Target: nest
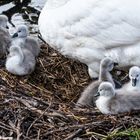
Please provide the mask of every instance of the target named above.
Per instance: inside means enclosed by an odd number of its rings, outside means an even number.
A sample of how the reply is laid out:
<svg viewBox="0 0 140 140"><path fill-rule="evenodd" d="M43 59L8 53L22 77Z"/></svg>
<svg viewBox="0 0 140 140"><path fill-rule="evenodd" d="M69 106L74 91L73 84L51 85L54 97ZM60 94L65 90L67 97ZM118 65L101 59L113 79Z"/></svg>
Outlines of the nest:
<svg viewBox="0 0 140 140"><path fill-rule="evenodd" d="M128 139L131 135L133 138L134 133L126 133L126 131L136 129L140 127L139 118L138 112L134 112L130 114L127 113L115 116L110 116L101 114L96 108L86 109L74 109L75 103L83 90L91 81L88 75L87 71L87 67L79 62L66 58L48 46L43 44L41 47L41 52L39 58L37 59L37 63L35 71L30 75L22 77L15 76L7 72L3 66L1 67L0 72L0 139L8 137L19 140L21 139L28 140L85 140L91 139L95 140L100 139Z"/></svg>

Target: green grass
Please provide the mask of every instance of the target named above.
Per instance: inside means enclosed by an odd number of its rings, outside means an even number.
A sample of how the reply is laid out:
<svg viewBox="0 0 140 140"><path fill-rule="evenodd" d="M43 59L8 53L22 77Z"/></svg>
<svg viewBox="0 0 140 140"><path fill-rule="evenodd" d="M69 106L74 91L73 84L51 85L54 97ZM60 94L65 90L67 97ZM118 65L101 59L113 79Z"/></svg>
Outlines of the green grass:
<svg viewBox="0 0 140 140"><path fill-rule="evenodd" d="M109 140L114 139L120 137L121 138L122 137L126 137L130 140L140 140L140 127L139 129L133 128L129 128L129 129L122 131L121 131L118 129L116 129L109 134L108 135L107 137L102 139L103 140Z"/></svg>

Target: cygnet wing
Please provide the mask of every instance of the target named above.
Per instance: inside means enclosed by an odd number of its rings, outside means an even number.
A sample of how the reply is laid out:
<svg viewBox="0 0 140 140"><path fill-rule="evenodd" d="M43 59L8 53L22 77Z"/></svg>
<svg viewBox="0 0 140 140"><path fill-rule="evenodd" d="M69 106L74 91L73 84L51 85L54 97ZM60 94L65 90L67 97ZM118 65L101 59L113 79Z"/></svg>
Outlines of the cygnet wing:
<svg viewBox="0 0 140 140"><path fill-rule="evenodd" d="M38 42L35 38L31 37L27 37L25 44L25 47L31 51L34 55L34 56L38 56L38 55L40 51L40 47Z"/></svg>
<svg viewBox="0 0 140 140"><path fill-rule="evenodd" d="M24 64L22 64L24 68L27 72L27 73L31 73L35 68L35 65L36 63L34 55L28 50L27 49L23 49L24 58L23 63Z"/></svg>
<svg viewBox="0 0 140 140"><path fill-rule="evenodd" d="M7 49L10 45L11 41L11 37L8 31L6 30L8 29L0 28L0 40L1 44L3 44Z"/></svg>
<svg viewBox="0 0 140 140"><path fill-rule="evenodd" d="M96 92L97 94L98 88L101 82L97 81L94 81L96 82L92 82L82 93L81 96L78 101L77 104L79 106L95 106L95 101L97 98L95 96Z"/></svg>

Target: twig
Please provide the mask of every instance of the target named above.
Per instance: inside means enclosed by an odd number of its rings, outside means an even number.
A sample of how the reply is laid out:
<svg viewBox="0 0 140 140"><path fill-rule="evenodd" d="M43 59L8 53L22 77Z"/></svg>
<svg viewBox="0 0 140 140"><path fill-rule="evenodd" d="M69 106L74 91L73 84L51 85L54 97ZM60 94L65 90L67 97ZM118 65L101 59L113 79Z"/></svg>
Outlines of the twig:
<svg viewBox="0 0 140 140"><path fill-rule="evenodd" d="M5 127L0 125L0 128L10 131L11 130Z"/></svg>
<svg viewBox="0 0 140 140"><path fill-rule="evenodd" d="M75 132L71 134L71 135L64 139L65 140L71 140L76 137L81 133L82 133L84 129L82 128L79 129Z"/></svg>
<svg viewBox="0 0 140 140"><path fill-rule="evenodd" d="M1 122L0 123L0 127L6 130L10 131L12 128L9 126Z"/></svg>
<svg viewBox="0 0 140 140"><path fill-rule="evenodd" d="M17 135L17 139L15 140L20 140L20 138L22 135L22 133L20 133L20 127L21 123L19 119L18 118L17 122L18 120L17 127L13 122L9 121L10 126L13 128L13 131L14 129Z"/></svg>
<svg viewBox="0 0 140 140"><path fill-rule="evenodd" d="M29 132L31 128L35 123L35 122L41 118L43 116L47 109L42 113L44 114L41 114L38 118L34 120L32 124L30 125L27 131L26 136L28 137Z"/></svg>
<svg viewBox="0 0 140 140"><path fill-rule="evenodd" d="M88 132L85 134L81 136L93 135L103 138L104 138L108 137L105 135L94 132Z"/></svg>
<svg viewBox="0 0 140 140"><path fill-rule="evenodd" d="M38 133L37 140L41 140L39 139L40 135L40 131L41 131L39 128Z"/></svg>
<svg viewBox="0 0 140 140"><path fill-rule="evenodd" d="M126 74L122 79L121 77L121 81L123 81L127 78L129 74Z"/></svg>
<svg viewBox="0 0 140 140"><path fill-rule="evenodd" d="M47 44L45 40L43 39L40 33L39 32L38 38L45 44Z"/></svg>
<svg viewBox="0 0 140 140"><path fill-rule="evenodd" d="M75 125L69 126L62 128L58 128L60 129L53 130L44 134L45 136L58 132L62 131L66 131L68 129L75 129L82 128L80 129L84 128L96 125L96 126L101 124L104 122L102 121L100 122L94 122L80 125Z"/></svg>
<svg viewBox="0 0 140 140"><path fill-rule="evenodd" d="M40 115L44 115L48 117L60 117L66 120L67 121L70 119L68 117L63 115L63 114L56 111L57 112L49 113L45 112L34 107L29 104L29 101L25 100L21 98L16 97L12 97L12 98L16 98L15 99L23 104L29 109L34 112L39 114Z"/></svg>

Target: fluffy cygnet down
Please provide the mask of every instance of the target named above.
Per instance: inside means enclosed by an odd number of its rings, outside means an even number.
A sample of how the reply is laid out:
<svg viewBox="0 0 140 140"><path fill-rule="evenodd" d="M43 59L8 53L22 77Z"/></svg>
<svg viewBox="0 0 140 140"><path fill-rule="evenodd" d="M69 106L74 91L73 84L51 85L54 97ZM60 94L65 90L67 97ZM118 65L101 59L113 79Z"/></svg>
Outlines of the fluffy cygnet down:
<svg viewBox="0 0 140 140"><path fill-rule="evenodd" d="M111 70L112 72L114 65L118 64L114 62L111 58L107 57L103 59L102 59L100 63L100 67L99 78L98 80L93 82L82 92L81 96L77 102L76 105L77 107L81 107L88 106L92 107L96 104L95 103L96 98L93 96L97 93L98 89L99 86L101 82L106 81L108 81L112 83L113 85L114 86L115 86L112 76L110 73Z"/></svg>
<svg viewBox="0 0 140 140"><path fill-rule="evenodd" d="M25 48L31 51L36 58L38 56L40 51L40 47L38 41L34 38L29 36L28 37L29 33L28 29L26 25L20 25L19 27L18 25L17 32L13 35L14 41L13 39L13 44L17 44L22 42L24 44L23 47L24 48Z"/></svg>
<svg viewBox="0 0 140 140"><path fill-rule="evenodd" d="M7 28L8 28L7 24L8 20L7 16L3 15L0 15L0 58L4 56L6 53L11 43L11 37L9 33Z"/></svg>
<svg viewBox="0 0 140 140"><path fill-rule="evenodd" d="M6 62L6 69L11 73L15 75L20 75L20 76L29 74L34 71L36 62L35 59L34 55L28 50L24 48L25 49L21 49L21 47L17 46L11 46L9 50L10 51L7 57Z"/></svg>
<svg viewBox="0 0 140 140"><path fill-rule="evenodd" d="M140 92L135 92L135 94L133 94L134 91L129 94L125 94L126 90L122 88L123 89L117 90L115 90L112 84L108 82L102 82L99 87L98 90L98 92L96 96L99 96L97 100L96 101L96 105L99 110L104 114L116 114L125 112L129 112L133 110L137 110L140 109Z"/></svg>
<svg viewBox="0 0 140 140"><path fill-rule="evenodd" d="M126 84L123 86L127 91L140 90L140 68L138 66L134 66L132 67L131 67L129 71L129 75L130 81Z"/></svg>

